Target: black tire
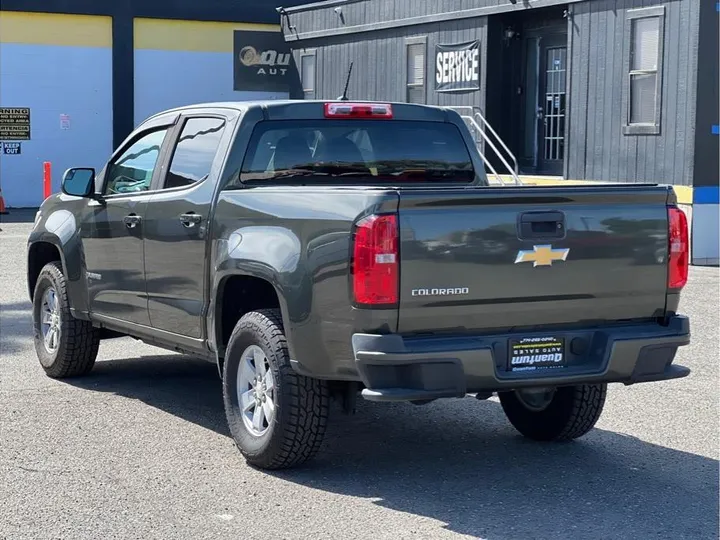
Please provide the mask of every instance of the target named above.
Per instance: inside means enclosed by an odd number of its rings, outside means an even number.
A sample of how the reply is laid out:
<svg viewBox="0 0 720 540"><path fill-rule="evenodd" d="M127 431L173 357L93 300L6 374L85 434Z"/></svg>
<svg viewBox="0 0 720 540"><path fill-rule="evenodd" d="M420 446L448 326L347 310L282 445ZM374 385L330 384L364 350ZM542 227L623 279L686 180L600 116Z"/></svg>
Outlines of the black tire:
<svg viewBox="0 0 720 540"><path fill-rule="evenodd" d="M527 407L518 397L515 392L500 392L499 396L502 407L509 421L524 436L537 441L564 441L578 438L586 434L594 427L602 412L605 403L607 384L597 384L595 385L578 385L557 388L549 404L542 410L533 410Z"/></svg>
<svg viewBox="0 0 720 540"><path fill-rule="evenodd" d="M34 292L33 303L34 342L37 356L44 371L50 378L65 378L85 375L92 370L98 353L100 338L99 330L93 327L90 322L74 318L70 311L65 277L59 262L51 262L44 266L39 275ZM45 292L51 287L55 290L58 308L60 334L57 345L52 352L46 347L41 326L41 314Z"/></svg>
<svg viewBox="0 0 720 540"><path fill-rule="evenodd" d="M329 391L327 382L298 375L291 367L280 312L276 310L262 310L248 313L239 320L229 340L223 368L223 389L225 410L230 431L237 446L249 464L264 469L282 469L297 466L314 457L322 443L327 424L329 404ZM274 393L275 411L274 419L261 435L256 435L245 425L239 402L237 377L243 353L252 345L260 347L265 355L273 375L275 387Z"/></svg>

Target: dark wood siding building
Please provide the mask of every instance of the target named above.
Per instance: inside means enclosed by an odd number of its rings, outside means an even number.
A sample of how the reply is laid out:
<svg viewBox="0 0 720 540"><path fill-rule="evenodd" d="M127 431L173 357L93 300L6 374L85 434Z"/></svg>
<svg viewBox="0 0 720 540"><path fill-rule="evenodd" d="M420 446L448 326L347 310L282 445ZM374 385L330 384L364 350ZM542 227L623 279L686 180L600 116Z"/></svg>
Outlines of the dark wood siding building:
<svg viewBox="0 0 720 540"><path fill-rule="evenodd" d="M348 91L351 99L410 101L445 106L478 108L516 156L521 174L587 181L650 182L673 184L683 204L693 204L693 187L710 187L717 204L718 176L718 114L718 2L707 0L333 0L285 8L281 20L286 40L293 48L306 98L336 98L342 94L349 64L354 63ZM452 69L437 59L444 49L458 45L466 52L477 46L477 84L447 92L438 81ZM717 244L712 255L701 259L717 259Z"/></svg>

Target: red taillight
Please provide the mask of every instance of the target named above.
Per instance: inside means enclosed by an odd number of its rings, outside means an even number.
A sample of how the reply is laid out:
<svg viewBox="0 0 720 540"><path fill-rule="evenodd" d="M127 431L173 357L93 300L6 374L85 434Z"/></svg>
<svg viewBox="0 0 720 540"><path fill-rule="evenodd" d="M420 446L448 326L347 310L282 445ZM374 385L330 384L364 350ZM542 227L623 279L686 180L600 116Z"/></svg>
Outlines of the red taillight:
<svg viewBox="0 0 720 540"><path fill-rule="evenodd" d="M668 262L669 266L668 275L668 287L672 289L678 289L684 287L687 282L688 277L689 257L688 225L685 213L677 207L668 207L668 227L669 255Z"/></svg>
<svg viewBox="0 0 720 540"><path fill-rule="evenodd" d="M391 104L374 104L358 103L334 102L334 103L324 103L324 114L326 118L345 118L368 119L391 119L393 116Z"/></svg>
<svg viewBox="0 0 720 540"><path fill-rule="evenodd" d="M373 215L360 220L355 227L352 268L352 275L354 299L356 304L377 306L382 305L393 305L398 303L398 287L399 271L398 230L397 219L395 215Z"/></svg>

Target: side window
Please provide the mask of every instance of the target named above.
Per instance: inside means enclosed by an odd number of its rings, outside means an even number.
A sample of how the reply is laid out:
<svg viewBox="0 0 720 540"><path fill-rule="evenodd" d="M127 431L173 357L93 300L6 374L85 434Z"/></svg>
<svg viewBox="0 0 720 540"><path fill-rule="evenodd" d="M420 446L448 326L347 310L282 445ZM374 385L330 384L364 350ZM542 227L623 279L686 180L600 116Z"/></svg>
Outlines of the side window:
<svg viewBox="0 0 720 540"><path fill-rule="evenodd" d="M407 74L406 77L406 101L409 103L415 103L424 104L426 101L425 88L425 58L426 44L423 38L411 38L406 41Z"/></svg>
<svg viewBox="0 0 720 540"><path fill-rule="evenodd" d="M304 53L300 56L301 72L301 81L303 89L304 99L310 100L315 99L316 63L316 56L314 52Z"/></svg>
<svg viewBox="0 0 720 540"><path fill-rule="evenodd" d="M167 132L167 127L144 135L134 143L118 158L108 167L106 176L107 180L103 190L103 195L110 195L140 192L149 190L154 171L156 167L161 148Z"/></svg>
<svg viewBox="0 0 720 540"><path fill-rule="evenodd" d="M225 125L225 120L217 118L190 118L185 123L177 143L170 163L169 170L164 182L163 189L189 186L206 178L209 174L218 149Z"/></svg>
<svg viewBox="0 0 720 540"><path fill-rule="evenodd" d="M623 127L625 134L647 135L660 133L661 113L662 67L663 45L664 6L654 7L628 11L628 37L629 53L626 61L627 71L627 83L625 89L625 121Z"/></svg>

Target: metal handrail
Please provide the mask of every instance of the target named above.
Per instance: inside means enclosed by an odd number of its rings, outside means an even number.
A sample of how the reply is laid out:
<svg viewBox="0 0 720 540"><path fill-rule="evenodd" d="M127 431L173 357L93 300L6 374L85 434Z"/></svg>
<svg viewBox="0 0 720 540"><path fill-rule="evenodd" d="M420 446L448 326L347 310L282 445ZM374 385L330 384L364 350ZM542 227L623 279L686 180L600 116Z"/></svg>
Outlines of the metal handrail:
<svg viewBox="0 0 720 540"><path fill-rule="evenodd" d="M488 160L483 151L479 151L480 156L485 164L490 170L490 171L502 186L506 183L503 179L498 173L489 160ZM472 117L466 116L461 116L462 119L467 122L468 120L471 124L471 129L479 129L480 127L477 123Z"/></svg>
<svg viewBox="0 0 720 540"><path fill-rule="evenodd" d="M451 106L450 109L456 110L466 122L469 122L473 128L477 131L485 142L488 143L513 178L514 184L521 185L522 183L519 177L519 167L518 160L505 143L485 118L480 108L473 106ZM507 154L512 162L512 167L506 160L487 134L486 130L490 132ZM500 177L484 156L484 152L480 151L484 161L499 179ZM472 115L463 114L459 111L467 111L471 111ZM482 124L482 126L478 123L477 118Z"/></svg>
<svg viewBox="0 0 720 540"><path fill-rule="evenodd" d="M468 116L460 116L465 120L471 123L472 127L477 130L484 140L492 149L499 158L510 173L514 181L513 183L517 185L521 185L521 182L516 172L502 155L490 138L484 131L477 122L474 117ZM484 152L480 152L481 156L483 156L483 160L488 164L488 160L484 157ZM503 184L506 184L499 175L495 172L495 175L500 179ZM493 172L495 170L489 165L488 165Z"/></svg>
<svg viewBox="0 0 720 540"><path fill-rule="evenodd" d="M517 174L519 174L519 165L516 157L498 134L484 116L481 109L475 106L455 106L450 108L457 110L468 110L472 111L474 117L479 118L485 128L486 127L500 144L512 161L514 166L513 168L507 168L511 172L513 171Z"/></svg>
<svg viewBox="0 0 720 540"><path fill-rule="evenodd" d="M519 166L518 161L514 154L510 150L499 135L496 132L482 114L480 110L477 110L475 114L476 117L480 118L484 125L495 137L507 153L513 162L514 166L513 170L516 176L519 174Z"/></svg>
<svg viewBox="0 0 720 540"><path fill-rule="evenodd" d="M491 172L501 185L505 185L505 181L502 178L498 173L491 163L486 157L484 153L485 152L479 152L481 157L485 164L490 170Z"/></svg>

